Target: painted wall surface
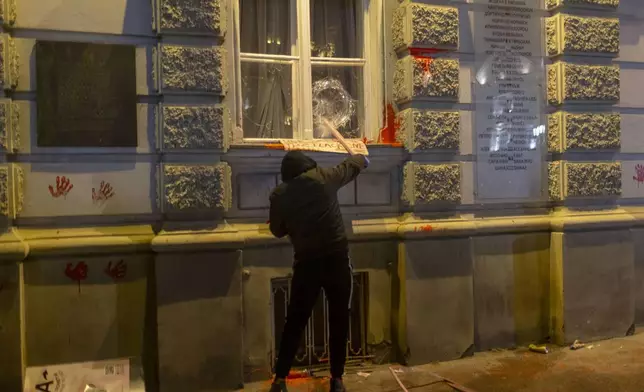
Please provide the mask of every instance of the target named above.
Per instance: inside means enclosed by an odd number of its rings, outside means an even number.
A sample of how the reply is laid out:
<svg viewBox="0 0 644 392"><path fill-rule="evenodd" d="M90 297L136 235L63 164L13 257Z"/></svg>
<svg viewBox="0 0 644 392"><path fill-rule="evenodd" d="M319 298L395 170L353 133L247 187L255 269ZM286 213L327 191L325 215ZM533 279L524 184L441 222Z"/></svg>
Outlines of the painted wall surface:
<svg viewBox="0 0 644 392"><path fill-rule="evenodd" d="M115 255L107 257L70 257L54 259L35 259L24 264L25 306L25 351L27 365L31 366L130 357L140 358L143 354L148 292L148 268L151 258L146 255Z"/></svg>
<svg viewBox="0 0 644 392"><path fill-rule="evenodd" d="M21 166L25 177L25 193L24 208L19 216L27 217L135 214L146 214L153 212L156 203L152 197L157 176L154 165L147 163L84 163L80 164L42 163L33 163Z"/></svg>
<svg viewBox="0 0 644 392"><path fill-rule="evenodd" d="M16 2L18 19L16 24L21 28L28 29L70 31L134 35L152 35L152 3L147 1L133 0L117 0L95 1L73 0L21 0Z"/></svg>

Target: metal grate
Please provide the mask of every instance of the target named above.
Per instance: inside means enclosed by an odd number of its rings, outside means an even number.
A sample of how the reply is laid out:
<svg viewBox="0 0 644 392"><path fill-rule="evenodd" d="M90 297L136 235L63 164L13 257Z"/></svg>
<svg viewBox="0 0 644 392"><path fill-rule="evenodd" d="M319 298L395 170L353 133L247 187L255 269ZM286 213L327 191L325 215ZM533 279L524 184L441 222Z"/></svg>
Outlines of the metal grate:
<svg viewBox="0 0 644 392"><path fill-rule="evenodd" d="M323 289L321 293L303 334L294 362L293 367L305 367L316 365L328 364L329 358L329 320L328 303ZM367 359L366 334L367 273L353 273L353 294L350 319L349 336L347 347L347 360L363 360ZM273 367L276 362L283 329L286 320L291 278L278 278L272 280L271 303L273 320L272 324L273 330Z"/></svg>

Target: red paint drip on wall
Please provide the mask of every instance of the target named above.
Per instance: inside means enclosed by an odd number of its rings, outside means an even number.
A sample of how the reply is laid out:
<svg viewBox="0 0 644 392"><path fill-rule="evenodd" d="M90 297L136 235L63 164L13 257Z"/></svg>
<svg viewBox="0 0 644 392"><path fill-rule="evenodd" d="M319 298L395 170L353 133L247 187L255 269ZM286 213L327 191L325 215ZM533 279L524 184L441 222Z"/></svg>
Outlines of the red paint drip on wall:
<svg viewBox="0 0 644 392"><path fill-rule="evenodd" d="M400 126L400 122L397 118L393 109L393 105L389 103L384 109L385 126L380 130L380 138L379 142L388 144L397 143L396 135Z"/></svg>
<svg viewBox="0 0 644 392"><path fill-rule="evenodd" d="M72 263L67 263L66 268L64 272L67 277L73 281L77 281L79 293L80 293L80 287L81 281L87 279L88 271L88 267L86 263L81 261L72 269Z"/></svg>

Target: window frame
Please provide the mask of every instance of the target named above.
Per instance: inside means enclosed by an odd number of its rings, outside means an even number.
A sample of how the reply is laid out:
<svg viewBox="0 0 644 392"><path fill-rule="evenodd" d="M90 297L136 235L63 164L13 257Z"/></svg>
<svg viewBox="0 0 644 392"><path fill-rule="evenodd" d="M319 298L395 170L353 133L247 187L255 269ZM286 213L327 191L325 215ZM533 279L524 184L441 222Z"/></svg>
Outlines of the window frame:
<svg viewBox="0 0 644 392"><path fill-rule="evenodd" d="M382 36L383 26L383 0L358 0L360 16L357 25L357 40L362 43L362 58L311 57L311 37L310 0L290 0L290 24L291 55L281 55L250 53L242 53L240 47L240 37L241 17L239 0L231 0L234 14L233 22L235 36L233 40L234 64L234 102L232 110L235 119L233 145L263 145L276 142L280 139L268 138L252 138L244 137L241 62L286 64L292 67L292 92L293 140L313 140L312 91L313 66L359 67L362 71L362 100L361 137L371 141L377 141L383 120L382 106L384 101L383 71L384 41Z"/></svg>

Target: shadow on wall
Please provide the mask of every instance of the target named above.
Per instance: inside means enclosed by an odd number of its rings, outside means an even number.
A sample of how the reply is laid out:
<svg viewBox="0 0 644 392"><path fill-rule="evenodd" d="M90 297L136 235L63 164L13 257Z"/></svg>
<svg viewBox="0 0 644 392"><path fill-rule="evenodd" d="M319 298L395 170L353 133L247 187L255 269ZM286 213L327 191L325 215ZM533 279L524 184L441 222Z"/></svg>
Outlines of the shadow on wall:
<svg viewBox="0 0 644 392"><path fill-rule="evenodd" d="M152 1L132 0L110 1L64 0L27 0L19 2L18 19L19 25L33 28L66 31L76 31L147 36L152 35Z"/></svg>

